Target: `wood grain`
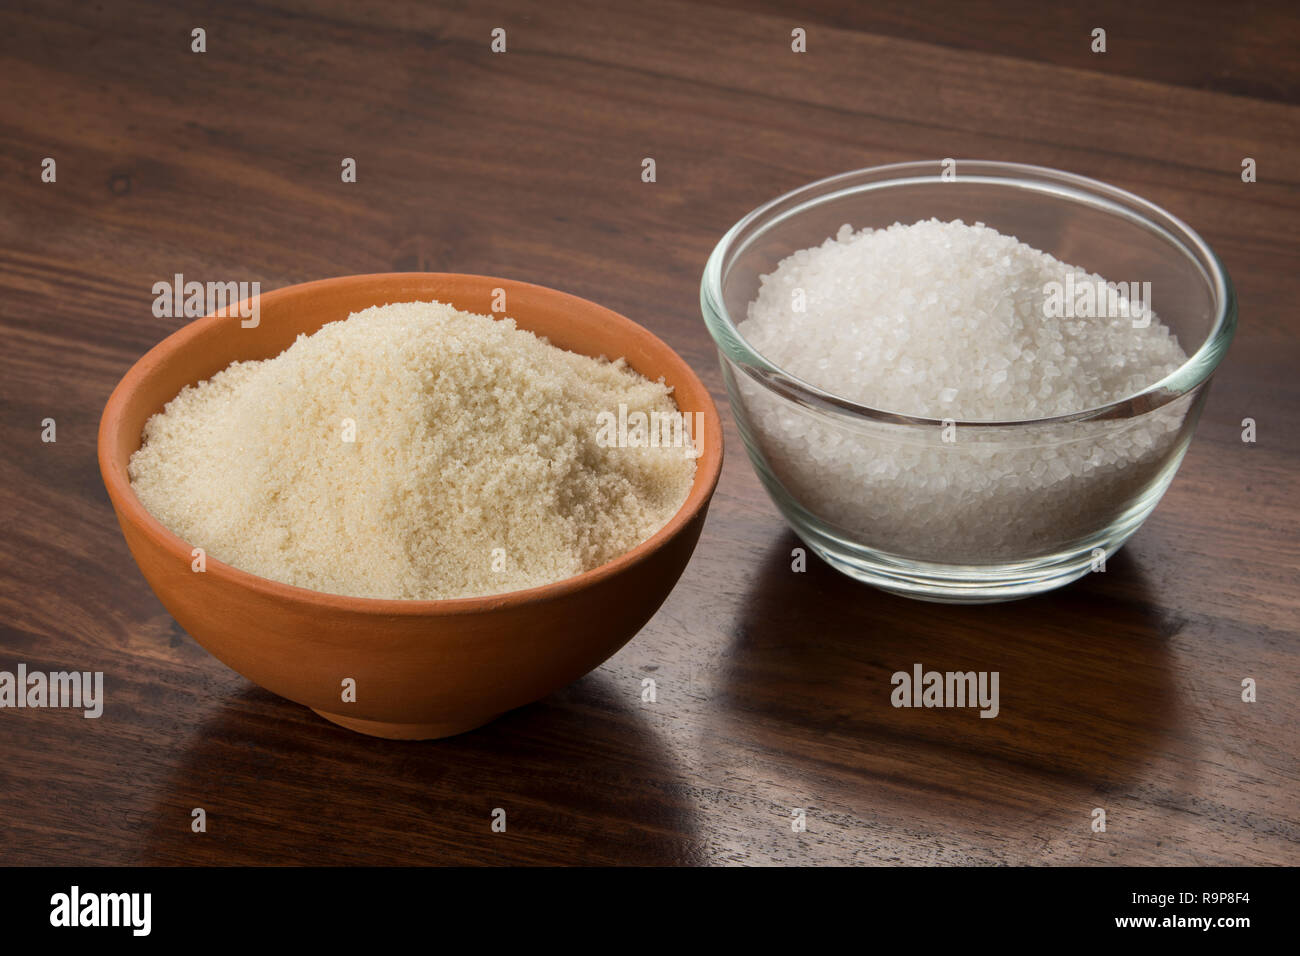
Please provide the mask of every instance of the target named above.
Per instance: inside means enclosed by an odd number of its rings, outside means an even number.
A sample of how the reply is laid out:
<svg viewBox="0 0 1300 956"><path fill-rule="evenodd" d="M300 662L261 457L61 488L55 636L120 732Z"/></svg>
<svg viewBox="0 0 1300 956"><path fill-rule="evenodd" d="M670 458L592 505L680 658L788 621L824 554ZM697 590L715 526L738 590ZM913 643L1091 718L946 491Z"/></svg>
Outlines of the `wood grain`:
<svg viewBox="0 0 1300 956"><path fill-rule="evenodd" d="M800 5L799 18L775 4L353 4L291 0L185 6L127 0L111 4L8 4L0 14L0 497L0 668L104 670L108 701L99 721L61 710L0 711L0 863L958 863L1293 864L1300 862L1296 517L1300 215L1297 19L1293 6L1193 7L1108 4L1110 54L1086 53L1092 13L1052 16L1032 4ZM877 163L948 156L1008 159L1061 167L1135 190L1194 224L1225 261L1240 294L1241 326L1181 472L1158 511L1106 571L1041 599L961 609L889 598L818 565L791 573L793 539L762 492L728 420L729 457L702 542L682 582L645 631L603 668L554 696L466 736L422 745L360 738L258 689L213 660L170 620L133 567L100 484L93 451L99 410L122 372L179 322L151 316L152 283L172 277L260 281L264 289L331 275L395 269L476 272L527 279L590 297L656 330L702 373L729 418L713 348L698 316L698 275L715 240L752 205L817 177ZM1001 671L1001 716L891 708L889 675L919 660L928 667ZM791 25L809 29L809 53L790 53ZM507 28L509 53L489 53L489 31ZM192 27L206 28L208 53L188 52ZM358 183L340 183L341 158L357 158ZM1259 703L1240 701L1242 678L1259 680ZM192 808L208 811L208 833L190 832ZM57 183L39 181L45 156L58 159ZM1240 182L1245 156L1258 160L1259 182ZM655 677L659 701L641 703L640 681ZM641 183L640 161L656 158L658 182ZM1240 441L1242 418L1258 421L1258 442ZM57 420L58 442L40 442L42 419ZM791 832L791 809L807 810L808 832ZM1108 810L1108 832L1089 830L1096 806ZM506 834L489 828L495 807L508 812Z"/></svg>

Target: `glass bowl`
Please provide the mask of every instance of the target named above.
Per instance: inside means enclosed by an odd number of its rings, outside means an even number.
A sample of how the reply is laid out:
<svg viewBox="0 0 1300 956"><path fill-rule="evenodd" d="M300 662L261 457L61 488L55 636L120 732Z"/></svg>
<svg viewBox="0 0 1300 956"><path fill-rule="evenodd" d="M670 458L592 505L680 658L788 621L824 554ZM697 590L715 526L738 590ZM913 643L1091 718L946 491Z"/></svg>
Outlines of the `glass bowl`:
<svg viewBox="0 0 1300 956"><path fill-rule="evenodd" d="M766 203L744 217L723 236L708 260L701 286L702 313L718 351L731 406L750 459L772 500L800 539L831 565L856 579L910 597L961 603L1000 601L1044 592L1096 570L1133 534L1155 507L1184 457L1211 380L1237 325L1235 299L1228 274L1208 245L1181 220L1133 194L1083 177L1041 167L986 161L935 161L882 166L823 179ZM843 225L878 228L932 218L982 223L1076 266L1114 281L1150 281L1151 307L1191 357L1174 372L1120 401L1058 417L1004 421L929 419L855 403L803 381L758 353L737 330L764 277L790 254L822 243Z"/></svg>

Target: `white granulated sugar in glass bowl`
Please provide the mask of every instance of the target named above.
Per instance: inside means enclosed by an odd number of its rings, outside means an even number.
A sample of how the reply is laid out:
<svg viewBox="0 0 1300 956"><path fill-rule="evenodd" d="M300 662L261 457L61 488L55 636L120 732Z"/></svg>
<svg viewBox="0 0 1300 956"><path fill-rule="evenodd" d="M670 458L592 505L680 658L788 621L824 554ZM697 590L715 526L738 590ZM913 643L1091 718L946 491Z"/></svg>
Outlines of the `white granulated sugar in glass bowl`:
<svg viewBox="0 0 1300 956"><path fill-rule="evenodd" d="M847 225L820 246L794 252L765 277L738 330L754 350L786 373L833 395L881 411L951 423L937 437L932 426L903 427L869 422L848 423L785 401L744 375L735 377L752 433L773 475L808 512L881 551L926 561L974 564L1004 562L1083 538L1114 517L1115 502L1131 498L1158 478L1183 430L1190 398L1135 418L1045 424L1026 442L1024 432L965 425L976 422L1023 422L1078 413L1124 399L1169 375L1188 360L1177 340L1139 296L1102 296L1089 315L1069 316L1085 288L1106 290L1105 280L983 225L931 220L856 233Z"/></svg>

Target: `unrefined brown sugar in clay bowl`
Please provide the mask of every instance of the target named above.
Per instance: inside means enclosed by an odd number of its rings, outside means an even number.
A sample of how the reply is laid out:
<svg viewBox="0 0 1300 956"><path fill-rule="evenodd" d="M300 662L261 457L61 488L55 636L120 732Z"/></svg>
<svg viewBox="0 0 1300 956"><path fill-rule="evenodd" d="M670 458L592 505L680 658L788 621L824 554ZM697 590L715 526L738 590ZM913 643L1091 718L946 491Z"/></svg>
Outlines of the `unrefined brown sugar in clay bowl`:
<svg viewBox="0 0 1300 956"><path fill-rule="evenodd" d="M675 586L696 545L722 464L722 437L718 412L707 390L683 359L650 332L615 312L568 294L527 283L474 275L402 273L340 277L283 288L260 296L258 325L246 328L236 312L198 319L158 344L128 371L106 404L97 441L101 473L129 549L154 592L180 625L213 655L250 680L349 729L381 737L415 739L443 737L473 729L512 709L535 701L597 667L640 631ZM234 361L273 358L298 337L369 306L433 298L469 312L490 313L497 289L505 291L509 314L519 326L546 337L557 347L592 356L623 357L638 373L670 384L680 411L703 415L695 480L685 503L664 527L640 545L603 566L553 584L504 594L440 601L404 601L346 597L307 590L248 574L209 557L202 573L192 570L193 548L152 517L132 492L126 467L140 443L144 424L184 387L205 380ZM344 702L345 681L355 682L355 701Z"/></svg>

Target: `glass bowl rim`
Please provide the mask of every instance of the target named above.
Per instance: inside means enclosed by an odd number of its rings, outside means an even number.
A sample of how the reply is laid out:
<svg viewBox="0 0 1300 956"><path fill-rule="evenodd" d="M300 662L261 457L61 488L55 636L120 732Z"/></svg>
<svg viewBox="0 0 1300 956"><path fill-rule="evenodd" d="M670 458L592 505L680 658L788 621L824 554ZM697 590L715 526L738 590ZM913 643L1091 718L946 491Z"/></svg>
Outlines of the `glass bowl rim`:
<svg viewBox="0 0 1300 956"><path fill-rule="evenodd" d="M1233 338L1237 322L1236 296L1230 277L1216 253L1190 226L1163 208L1131 192L1091 178L1048 167L1000 161L956 159L955 170L978 170L958 173L960 182L1036 191L1087 204L1131 220L1169 240L1194 262L1213 288L1216 312L1209 332L1197 350L1174 371L1134 393L1106 404L1066 414L1034 419L986 420L938 419L895 412L855 402L815 386L771 362L745 340L725 306L722 291L723 272L733 257L772 225L819 205L861 192L901 185L947 184L942 175L946 160L911 161L863 168L816 180L760 204L735 223L719 240L707 260L700 286L701 309L707 329L722 354L759 384L795 402L839 416L895 424L934 426L1008 427L1065 423L1077 421L1132 418L1159 408L1195 390L1212 376ZM740 249L733 248L742 233L801 195L806 197L754 234Z"/></svg>

